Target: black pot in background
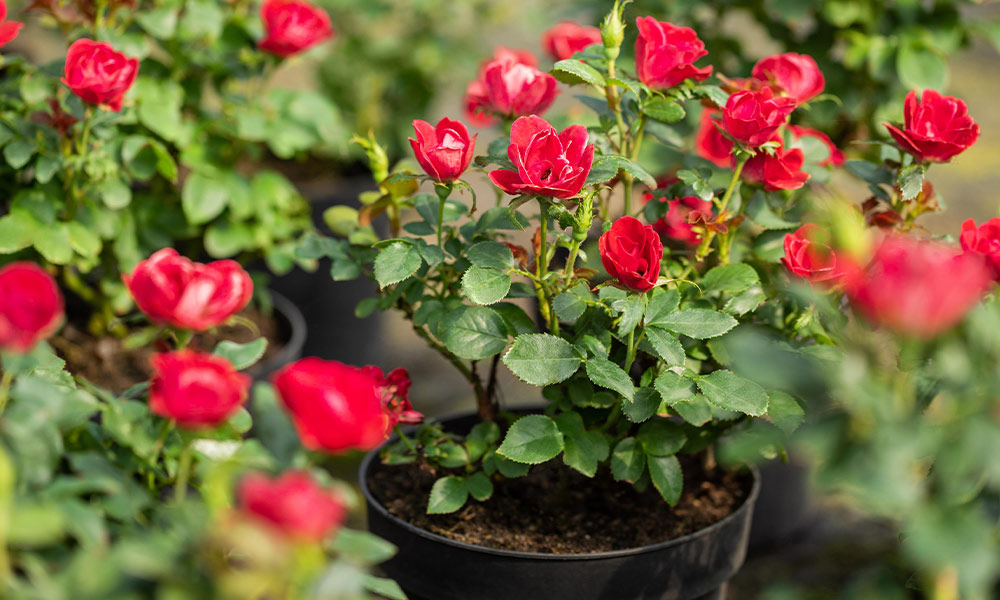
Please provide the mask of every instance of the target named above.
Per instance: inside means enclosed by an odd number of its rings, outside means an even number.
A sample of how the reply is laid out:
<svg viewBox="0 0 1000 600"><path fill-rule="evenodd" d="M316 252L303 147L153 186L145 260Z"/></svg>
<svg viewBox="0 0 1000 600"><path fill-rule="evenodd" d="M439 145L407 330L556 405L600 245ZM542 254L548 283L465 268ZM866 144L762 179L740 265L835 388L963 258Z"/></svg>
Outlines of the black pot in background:
<svg viewBox="0 0 1000 600"><path fill-rule="evenodd" d="M760 476L760 492L754 511L750 532L749 551L752 556L766 553L780 547L805 531L812 513L811 501L808 489L809 468L793 457L787 462L777 459L766 462L759 466Z"/></svg>
<svg viewBox="0 0 1000 600"><path fill-rule="evenodd" d="M247 371L256 381L266 381L276 371L289 363L301 358L306 338L306 323L301 312L296 305L280 293L273 290L269 290L274 309L273 316L277 323L279 333L285 344L279 352L256 364Z"/></svg>
<svg viewBox="0 0 1000 600"><path fill-rule="evenodd" d="M376 450L367 454L361 466L359 480L366 502L369 531L398 546L398 555L380 566L387 576L397 581L411 600L707 600L722 600L725 596L725 584L739 569L744 561L751 519L759 487L759 476L755 470L751 491L743 505L720 522L687 536L640 548L591 554L568 555L521 552L495 549L458 542L418 528L389 513L374 497L368 486L368 476L380 466ZM442 420L448 430L467 430L475 420L471 415Z"/></svg>

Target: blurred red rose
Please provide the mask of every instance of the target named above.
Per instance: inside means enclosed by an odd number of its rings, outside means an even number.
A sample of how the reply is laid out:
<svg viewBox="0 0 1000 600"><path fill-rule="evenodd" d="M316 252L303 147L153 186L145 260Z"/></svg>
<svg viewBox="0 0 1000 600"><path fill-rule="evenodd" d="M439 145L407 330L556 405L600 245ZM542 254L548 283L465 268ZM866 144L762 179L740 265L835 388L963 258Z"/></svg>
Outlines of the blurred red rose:
<svg viewBox="0 0 1000 600"><path fill-rule="evenodd" d="M0 48L12 41L18 34L24 23L13 21L6 21L8 9L5 0L0 0Z"/></svg>
<svg viewBox="0 0 1000 600"><path fill-rule="evenodd" d="M823 132L810 128L794 125L789 125L788 128L792 135L797 140L807 137L813 137L823 142L829 148L829 154L826 160L819 164L822 166L829 166L840 167L844 165L845 161L845 157L842 151L834 145L831 139Z"/></svg>
<svg viewBox="0 0 1000 600"><path fill-rule="evenodd" d="M1000 281L1000 218L993 217L977 227L973 219L969 219L964 222L961 229L960 242L962 248L965 252L979 254L985 257L992 266L994 279Z"/></svg>
<svg viewBox="0 0 1000 600"><path fill-rule="evenodd" d="M784 97L775 98L770 88L765 88L759 91L749 90L741 90L730 96L723 111L723 121L725 130L732 138L749 147L756 148L773 139L778 129L786 123L790 114L795 108L796 104L792 98Z"/></svg>
<svg viewBox="0 0 1000 600"><path fill-rule="evenodd" d="M488 126L498 120L490 111L490 100L487 86L484 80L485 69L495 61L507 61L537 68L538 64L537 58L530 51L513 49L502 46L497 46L494 51L492 57L481 64L476 79L469 83L466 89L464 101L466 116L467 120L474 126L483 127Z"/></svg>
<svg viewBox="0 0 1000 600"><path fill-rule="evenodd" d="M976 142L979 136L979 127L968 113L968 107L963 100L948 96L943 96L935 90L928 89L923 92L922 98L918 101L916 91L911 91L906 97L904 111L904 125L902 129L887 123L885 125L889 132L902 149L922 161L945 162L964 151Z"/></svg>
<svg viewBox="0 0 1000 600"><path fill-rule="evenodd" d="M427 175L439 182L451 182L459 178L471 163L474 153L475 141L478 134L470 137L467 129L463 123L444 118L433 127L427 121L418 120L412 121L416 138L408 138L417 160Z"/></svg>
<svg viewBox="0 0 1000 600"><path fill-rule="evenodd" d="M828 244L830 237L828 232L816 225L810 223L802 226L793 233L786 234L784 241L784 255L781 260L790 272L811 282L815 283L839 279L843 274L843 265L838 264L838 257Z"/></svg>
<svg viewBox="0 0 1000 600"><path fill-rule="evenodd" d="M264 0L260 9L260 17L265 29L265 36L259 43L260 49L280 57L287 57L307 49L332 37L334 33L329 16L324 10L305 0Z"/></svg>
<svg viewBox="0 0 1000 600"><path fill-rule="evenodd" d="M29 351L40 341L49 338L62 325L64 314L64 305L62 296L53 278L39 266L30 262L14 262L0 268L0 349L11 352L22 353Z"/></svg>
<svg viewBox="0 0 1000 600"><path fill-rule="evenodd" d="M554 60L563 60L571 58L574 54L583 50L590 45L603 43L600 29L592 26L584 26L571 21L563 21L544 32L542 39L542 45Z"/></svg>
<svg viewBox="0 0 1000 600"><path fill-rule="evenodd" d="M701 240L701 234L696 232L688 221L688 216L693 210L712 215L712 203L693 196L687 196L669 200L665 198L660 198L659 202L665 202L668 206L668 210L665 216L657 220L652 226L655 231L667 238L681 242L689 246L697 246ZM645 194L646 199L652 199L652 194Z"/></svg>
<svg viewBox="0 0 1000 600"><path fill-rule="evenodd" d="M658 21L652 17L638 17L636 23L639 32L635 47L635 59L638 78L652 89L669 89L688 79L702 81L712 74L713 66L697 67L692 64L709 53L693 29Z"/></svg>
<svg viewBox="0 0 1000 600"><path fill-rule="evenodd" d="M762 184L766 190L770 191L799 189L809 180L809 174L803 171L804 155L801 149L797 148L786 150L783 145L773 149L774 155L761 151L746 161L742 175L749 182Z"/></svg>
<svg viewBox="0 0 1000 600"><path fill-rule="evenodd" d="M188 428L214 427L229 419L246 401L251 378L238 372L228 360L219 356L187 350L154 355L151 360L154 372L151 387L149 403L152 412L163 417L176 420L180 426Z"/></svg>
<svg viewBox="0 0 1000 600"><path fill-rule="evenodd" d="M659 236L650 225L645 225L631 216L625 216L616 220L610 229L603 234L599 240L599 247L602 263L609 274L616 278L623 285L636 291L645 292L653 288L659 278L663 248Z"/></svg>
<svg viewBox="0 0 1000 600"><path fill-rule="evenodd" d="M816 62L810 55L791 53L784 53L766 57L757 62L752 70L752 77L762 83L779 89L798 103L803 103L820 94L825 86L825 79Z"/></svg>
<svg viewBox="0 0 1000 600"><path fill-rule="evenodd" d="M240 481L237 493L241 512L252 519L260 522L293 540L312 543L319 542L326 538L343 524L347 511L345 503L336 493L323 489L306 471L289 471L273 479L262 473L253 473L246 476Z"/></svg>
<svg viewBox="0 0 1000 600"><path fill-rule="evenodd" d="M181 256L172 248L165 248L158 251L149 258L139 263L130 275L124 275L123 279L140 310L156 323L197 331L202 331L223 323L246 306L253 294L253 284L248 273L236 261L222 260L206 264L197 263Z"/></svg>
<svg viewBox="0 0 1000 600"><path fill-rule="evenodd" d="M695 136L695 148L697 155L721 167L728 168L731 163L731 156L734 145L732 141L726 138L716 125L721 123L719 117L720 111L713 108L704 108L701 113L699 126Z"/></svg>
<svg viewBox="0 0 1000 600"><path fill-rule="evenodd" d="M573 125L558 133L544 118L533 115L517 119L512 125L508 155L518 171L494 170L489 173L490 181L509 194L534 194L562 199L572 198L581 192L592 165L595 147L588 143L588 133L583 125Z"/></svg>
<svg viewBox="0 0 1000 600"><path fill-rule="evenodd" d="M129 57L117 51L107 42L97 42L87 39L80 39L73 43L67 51L64 77L60 80L84 101L104 107L116 112L121 110L123 98L136 79L139 67L138 59Z"/></svg>

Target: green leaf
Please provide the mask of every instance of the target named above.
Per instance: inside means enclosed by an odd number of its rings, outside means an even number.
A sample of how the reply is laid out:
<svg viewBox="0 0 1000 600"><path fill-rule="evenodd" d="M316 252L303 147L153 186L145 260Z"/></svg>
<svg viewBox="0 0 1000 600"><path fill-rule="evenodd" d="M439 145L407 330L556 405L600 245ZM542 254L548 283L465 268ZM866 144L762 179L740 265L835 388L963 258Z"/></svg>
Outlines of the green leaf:
<svg viewBox="0 0 1000 600"><path fill-rule="evenodd" d="M585 311L587 307L587 302L592 300L593 297L586 282L579 282L568 290L557 295L553 301L553 309L560 318L569 322L575 322Z"/></svg>
<svg viewBox="0 0 1000 600"><path fill-rule="evenodd" d="M646 295L630 294L625 301L619 326L619 335L625 337L632 332L643 316L646 306Z"/></svg>
<svg viewBox="0 0 1000 600"><path fill-rule="evenodd" d="M904 201L908 201L914 199L922 190L924 181L925 167L919 164L913 164L902 168L897 179L897 185L900 189Z"/></svg>
<svg viewBox="0 0 1000 600"><path fill-rule="evenodd" d="M73 257L73 251L70 243L69 230L64 222L37 228L33 236L33 244L36 250L48 261L54 264L61 265L69 263Z"/></svg>
<svg viewBox="0 0 1000 600"><path fill-rule="evenodd" d="M24 167L30 160L37 149L37 145L35 143L22 138L18 138L6 145L3 150L3 154L5 159L12 169L18 170Z"/></svg>
<svg viewBox="0 0 1000 600"><path fill-rule="evenodd" d="M374 262L374 275L381 288L403 281L415 273L423 265L423 260L417 247L407 242L397 241L381 249Z"/></svg>
<svg viewBox="0 0 1000 600"><path fill-rule="evenodd" d="M683 169L677 172L677 176L687 185L691 187L697 196L704 201L712 200L714 196L714 189L709 180L710 172L706 170Z"/></svg>
<svg viewBox="0 0 1000 600"><path fill-rule="evenodd" d="M390 600L407 600L407 596L396 581L387 578L377 577L370 574L363 574L364 580L363 585L366 590L379 596L387 598Z"/></svg>
<svg viewBox="0 0 1000 600"><path fill-rule="evenodd" d="M668 290L662 290L657 293L650 299L646 308L644 320L646 326L655 326L661 323L666 316L677 310L680 298L679 293L675 288Z"/></svg>
<svg viewBox="0 0 1000 600"><path fill-rule="evenodd" d="M102 242L100 238L92 229L77 221L71 221L66 224L67 230L69 237L69 244L76 253L87 258L94 258L99 254L102 247Z"/></svg>
<svg viewBox="0 0 1000 600"><path fill-rule="evenodd" d="M737 321L730 315L712 310L698 309L688 309L675 312L659 320L656 325L670 330L676 333L686 335L695 339L705 339L721 335L727 332L737 325Z"/></svg>
<svg viewBox="0 0 1000 600"><path fill-rule="evenodd" d="M494 268L482 267L472 265L462 277L462 292L470 301L483 305L487 305L495 303L503 299L507 294L511 285L510 275Z"/></svg>
<svg viewBox="0 0 1000 600"><path fill-rule="evenodd" d="M564 450L564 438L555 421L545 415L529 415L519 419L511 426L496 453L516 462L524 464L537 464L550 460Z"/></svg>
<svg viewBox="0 0 1000 600"><path fill-rule="evenodd" d="M697 394L688 398L675 401L671 408L687 422L694 426L699 427L712 419L714 408L703 395Z"/></svg>
<svg viewBox="0 0 1000 600"><path fill-rule="evenodd" d="M747 205L745 212L755 224L766 229L775 229L780 230L797 228L799 224L795 222L786 220L774 213L767 201L767 195L761 191L757 191L753 195Z"/></svg>
<svg viewBox="0 0 1000 600"><path fill-rule="evenodd" d="M473 306L465 306L447 314L441 325L443 329L441 338L448 349L457 356L470 360L478 360L492 356L502 351L507 346L508 334L506 323L498 313L485 307Z"/></svg>
<svg viewBox="0 0 1000 600"><path fill-rule="evenodd" d="M659 393L664 402L669 406L671 406L678 401L688 398L694 395L691 381L682 377L671 371L664 371L654 382L654 386Z"/></svg>
<svg viewBox="0 0 1000 600"><path fill-rule="evenodd" d="M489 477L481 471L477 471L468 477L465 482L469 493L474 498L479 501L486 501L492 496L494 489L493 485Z"/></svg>
<svg viewBox="0 0 1000 600"><path fill-rule="evenodd" d="M794 398L785 392L777 391L771 391L769 394L769 402L767 410L767 418L776 426L787 434L791 434L802 422L804 418L804 410Z"/></svg>
<svg viewBox="0 0 1000 600"><path fill-rule="evenodd" d="M36 160L35 167L35 177L38 182L43 184L49 182L52 178L62 167L62 162L61 157L42 155Z"/></svg>
<svg viewBox="0 0 1000 600"><path fill-rule="evenodd" d="M132 197L131 189L119 179L115 178L106 180L97 189L105 205L112 210L119 210L125 208L131 203Z"/></svg>
<svg viewBox="0 0 1000 600"><path fill-rule="evenodd" d="M600 357L591 357L586 362L586 371L588 376L596 385L616 391L630 401L634 400L635 388L630 377L621 367L607 359Z"/></svg>
<svg viewBox="0 0 1000 600"><path fill-rule="evenodd" d="M640 444L632 437L626 437L616 445L611 455L611 468L613 477L617 480L633 483L639 480L645 469L645 455Z"/></svg>
<svg viewBox="0 0 1000 600"><path fill-rule="evenodd" d="M924 46L920 41L910 40L900 46L896 60L896 66L899 77L904 86L909 89L932 89L941 90L947 88L948 74L948 66L944 56L937 52Z"/></svg>
<svg viewBox="0 0 1000 600"><path fill-rule="evenodd" d="M680 464L676 456L647 456L647 464L653 485L670 506L675 506L680 498L683 485L683 476Z"/></svg>
<svg viewBox="0 0 1000 600"><path fill-rule="evenodd" d="M581 363L581 359L572 345L564 339L553 335L528 333L519 335L515 340L511 348L503 358L503 362L519 379L533 385L542 386L556 383L566 380L578 370Z"/></svg>
<svg viewBox="0 0 1000 600"><path fill-rule="evenodd" d="M264 336L247 343L241 344L226 340L219 342L213 353L230 361L235 369L242 370L249 368L258 362L263 356L267 347L267 340Z"/></svg>
<svg viewBox="0 0 1000 600"><path fill-rule="evenodd" d="M685 116L685 112L684 107L677 102L660 96L654 96L642 104L642 112L655 120L667 123L674 123L682 120Z"/></svg>
<svg viewBox="0 0 1000 600"><path fill-rule="evenodd" d="M203 241L207 253L214 258L227 258L232 257L245 250L255 249L254 229L246 223L221 220L211 224L205 231Z"/></svg>
<svg viewBox="0 0 1000 600"><path fill-rule="evenodd" d="M187 220L192 224L197 225L207 223L221 214L228 204L230 197L226 183L221 179L196 172L187 177L182 193L182 207Z"/></svg>
<svg viewBox="0 0 1000 600"><path fill-rule="evenodd" d="M656 412L661 402L660 396L654 388L650 387L638 388L632 402L628 402L622 403L622 411L628 419L634 423L642 423L652 417Z"/></svg>
<svg viewBox="0 0 1000 600"><path fill-rule="evenodd" d="M33 241L33 234L36 229L42 227L30 214L24 211L17 211L0 217L0 254L10 254L31 246Z"/></svg>
<svg viewBox="0 0 1000 600"><path fill-rule="evenodd" d="M581 415L575 412L566 412L558 415L555 420L560 430L563 434L565 447L563 457L564 463L568 466L589 477L596 475L598 464L608 457L609 447L606 438L599 432L590 432L586 430Z"/></svg>
<svg viewBox="0 0 1000 600"><path fill-rule="evenodd" d="M514 260L512 252L507 246L501 243L493 241L487 241L474 244L468 248L466 256L470 262L477 267L492 268L502 270L511 269L514 265Z"/></svg>
<svg viewBox="0 0 1000 600"><path fill-rule="evenodd" d="M552 70L552 74L558 80L564 83L570 84L587 83L599 87L604 87L605 83L603 76L594 68L579 60L573 59L567 59L555 63Z"/></svg>
<svg viewBox="0 0 1000 600"><path fill-rule="evenodd" d="M657 355L669 365L673 366L678 365L683 365L686 358L686 354L684 348L675 336L664 330L654 327L650 327L644 330L646 338L653 347Z"/></svg>
<svg viewBox="0 0 1000 600"><path fill-rule="evenodd" d="M178 19L178 10L174 7L165 6L157 8L151 8L141 11L136 11L135 16L136 20L142 28L155 38L166 40L172 38L176 30Z"/></svg>
<svg viewBox="0 0 1000 600"><path fill-rule="evenodd" d="M706 398L715 405L721 408L754 416L762 416L768 409L768 395L764 389L754 382L739 376L729 370L717 370L710 374L696 379L697 385Z"/></svg>
<svg viewBox="0 0 1000 600"><path fill-rule="evenodd" d="M655 178L633 161L622 156L616 155L607 155L596 159L592 165L591 171L586 181L587 185L608 181L617 175L621 169L651 188L656 188Z"/></svg>
<svg viewBox="0 0 1000 600"><path fill-rule="evenodd" d="M452 513L460 509L465 503L468 497L468 492L464 478L455 476L448 476L437 479L432 487L427 508L427 514L445 514Z"/></svg>
<svg viewBox="0 0 1000 600"><path fill-rule="evenodd" d="M704 292L722 291L737 292L747 289L759 281L758 273L750 266L742 263L733 263L715 267L707 272L701 286Z"/></svg>
<svg viewBox="0 0 1000 600"><path fill-rule="evenodd" d="M636 438L642 446L645 453L650 456L670 456L675 454L686 444L687 438L682 427L676 423L661 418L641 424Z"/></svg>

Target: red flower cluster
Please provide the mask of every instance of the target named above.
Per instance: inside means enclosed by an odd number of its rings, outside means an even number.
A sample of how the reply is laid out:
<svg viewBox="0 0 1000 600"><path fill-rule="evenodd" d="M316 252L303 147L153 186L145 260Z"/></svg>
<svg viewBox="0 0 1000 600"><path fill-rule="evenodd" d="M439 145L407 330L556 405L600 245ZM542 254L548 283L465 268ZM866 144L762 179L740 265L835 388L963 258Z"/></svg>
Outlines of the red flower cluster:
<svg viewBox="0 0 1000 600"><path fill-rule="evenodd" d="M557 82L553 75L538 70L536 58L528 52L497 48L493 59L482 66L478 77L467 86L465 101L469 121L477 125L487 125L493 121L493 116L514 117L543 113L550 107L558 93Z"/></svg>
<svg viewBox="0 0 1000 600"><path fill-rule="evenodd" d="M8 9L5 0L0 0L0 48L13 40L18 34L24 23L13 21L6 21Z"/></svg>
<svg viewBox="0 0 1000 600"><path fill-rule="evenodd" d="M289 471L273 479L262 473L249 474L241 480L237 492L241 512L253 520L261 523L293 541L315 543L323 540L343 524L347 511L344 501L335 493L325 490L306 471Z"/></svg>
<svg viewBox="0 0 1000 600"><path fill-rule="evenodd" d="M987 259L991 265L994 279L1000 282L1000 218L994 217L977 227L973 219L969 219L964 222L961 229L960 242L962 249L967 253L972 253L981 255Z"/></svg>
<svg viewBox="0 0 1000 600"><path fill-rule="evenodd" d="M811 56L793 53L786 53L766 57L757 62L752 70L751 77L762 85L769 87L776 93L781 92L799 104L804 103L821 93L825 86L825 79L816 62Z"/></svg>
<svg viewBox="0 0 1000 600"><path fill-rule="evenodd" d="M180 426L188 428L214 427L229 419L246 401L251 378L238 372L228 360L219 356L186 350L156 355L152 358L154 373L149 401L152 412L163 417L176 420Z"/></svg>
<svg viewBox="0 0 1000 600"><path fill-rule="evenodd" d="M652 17L639 17L636 22L639 33L635 46L636 71L640 80L649 87L655 89L669 89L688 79L701 82L711 75L713 66L697 67L692 64L709 53L693 29L658 21Z"/></svg>
<svg viewBox="0 0 1000 600"><path fill-rule="evenodd" d="M911 154L919 161L945 162L964 151L976 142L979 136L979 127L969 115L966 103L960 99L948 96L943 96L935 90L929 89L924 91L919 102L916 92L912 91L906 96L904 112L904 123L902 129L891 124L884 124L891 135L903 150Z"/></svg>
<svg viewBox="0 0 1000 600"><path fill-rule="evenodd" d="M588 133L583 125L573 125L558 133L545 119L534 115L517 119L511 127L511 142L508 148L508 156L518 171L494 170L489 173L490 181L509 194L533 194L563 199L571 198L579 194L590 172L594 155L594 146L588 143Z"/></svg>
<svg viewBox="0 0 1000 600"><path fill-rule="evenodd" d="M412 121L416 138L408 138L417 160L425 172L437 182L451 182L459 178L471 163L474 153L475 141L478 134L470 137L467 129L463 123L444 118L435 126L421 120Z"/></svg>
<svg viewBox="0 0 1000 600"><path fill-rule="evenodd" d="M602 263L609 274L616 278L623 285L638 292L646 292L653 288L659 278L663 248L659 236L650 225L645 225L631 216L625 216L616 220L610 229L603 234L599 240L599 247Z"/></svg>
<svg viewBox="0 0 1000 600"><path fill-rule="evenodd" d="M80 39L72 44L67 51L64 76L61 81L83 100L89 103L105 107L117 113L121 110L123 98L135 81L139 66L138 59L129 57L115 50L109 43Z"/></svg>
<svg viewBox="0 0 1000 600"><path fill-rule="evenodd" d="M253 285L249 275L239 264L231 260L221 260L206 264L196 263L180 255L173 248L166 248L156 252L149 258L139 263L130 275L122 276L124 281L140 310L156 323L197 331L202 331L223 323L246 306L253 294Z"/></svg>
<svg viewBox="0 0 1000 600"><path fill-rule="evenodd" d="M554 60L562 60L569 59L575 54L594 44L600 44L602 40L601 32L599 28L591 26L584 26L571 21L564 21L544 32L542 39L542 45Z"/></svg>
<svg viewBox="0 0 1000 600"><path fill-rule="evenodd" d="M266 34L259 44L260 49L280 57L287 57L303 51L332 37L334 33L329 16L324 10L305 0L265 0L260 7L260 15Z"/></svg>
<svg viewBox="0 0 1000 600"><path fill-rule="evenodd" d="M62 323L64 314L63 298L53 278L39 266L30 262L13 262L0 269L0 349L10 352L24 353L32 349L38 342L48 338L57 330Z"/></svg>
<svg viewBox="0 0 1000 600"><path fill-rule="evenodd" d="M786 149L780 137L772 138L781 144L773 150L773 155L763 151L748 159L743 171L743 177L750 182L762 184L765 189L769 191L800 189L809 178L809 174L801 170L804 163L804 154L800 148Z"/></svg>

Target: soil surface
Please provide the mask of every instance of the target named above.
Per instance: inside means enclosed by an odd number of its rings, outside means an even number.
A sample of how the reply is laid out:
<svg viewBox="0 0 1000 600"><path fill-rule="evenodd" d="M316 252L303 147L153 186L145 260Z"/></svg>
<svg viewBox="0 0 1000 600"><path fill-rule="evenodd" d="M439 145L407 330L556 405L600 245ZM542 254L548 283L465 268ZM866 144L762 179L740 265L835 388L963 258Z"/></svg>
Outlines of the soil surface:
<svg viewBox="0 0 1000 600"><path fill-rule="evenodd" d="M152 374L150 359L154 353L170 350L163 342L135 349L128 349L123 346L123 340L112 336L98 338L88 333L84 327L71 321L49 342L67 363L67 369L76 376L82 377L97 386L115 393L121 393L136 384L148 380ZM188 348L209 352L221 341L227 340L239 343L247 343L263 335L269 342L261 362L280 352L287 341L287 333L283 331L276 317L264 313L255 307L248 307L238 315L254 323L255 330L246 324L225 325L214 330L195 335Z"/></svg>
<svg viewBox="0 0 1000 600"><path fill-rule="evenodd" d="M736 510L748 496L752 482L750 474L726 472L718 468L706 476L700 455L679 456L685 476L682 497L676 507L669 507L651 485L643 494L628 484L615 481L607 470L599 471L595 479L588 479L555 460L536 466L524 477L516 479L495 479L493 496L486 502L469 501L465 507L451 515L427 515L425 511L428 495L437 476L426 467L415 464L377 467L369 480L373 495L394 515L418 527L458 541L494 548L529 552L571 554L592 553L640 547L686 535L718 522Z"/></svg>

